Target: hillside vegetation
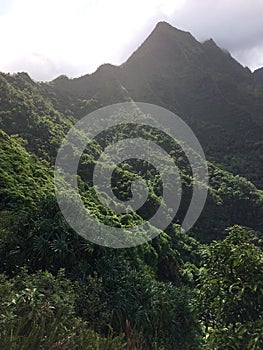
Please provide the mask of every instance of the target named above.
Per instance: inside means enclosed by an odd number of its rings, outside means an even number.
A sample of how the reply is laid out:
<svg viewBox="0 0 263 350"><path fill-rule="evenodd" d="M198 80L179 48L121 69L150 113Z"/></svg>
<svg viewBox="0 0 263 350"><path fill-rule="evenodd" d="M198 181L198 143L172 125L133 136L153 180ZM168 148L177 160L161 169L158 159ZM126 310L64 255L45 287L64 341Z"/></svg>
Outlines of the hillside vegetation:
<svg viewBox="0 0 263 350"><path fill-rule="evenodd" d="M263 115L261 73L252 74L248 69L243 67L211 40L200 44L190 34L176 29L165 23L159 23L153 32L131 57L122 66L103 65L93 74L74 79L62 76L49 83L34 82L26 73L0 74L0 264L0 349L26 349L177 350L215 349L258 350L263 349L263 273L262 235L263 229L263 180L262 175L263 139ZM111 129L101 134L86 149L80 160L78 175L80 193L85 204L99 220L113 227L128 227L148 220L159 206L162 196L162 184L158 172L145 161L128 160L120 164L113 174L112 185L114 193L122 200L131 199L131 183L139 176L147 180L149 195L142 209L134 213L117 214L102 204L94 193L92 174L96 161L107 145L134 135L148 139L164 148L179 167L183 190L183 197L178 213L171 224L154 239L142 245L125 249L115 249L96 245L79 236L66 222L58 206L54 189L53 176L55 160L60 144L71 126L88 113L102 106L123 101L142 101L166 107L184 119L198 136L208 158L209 179L207 200L201 216L188 233L181 229L181 225L192 196L193 176L189 162L177 143L165 134L147 127L138 129L130 125Z"/></svg>

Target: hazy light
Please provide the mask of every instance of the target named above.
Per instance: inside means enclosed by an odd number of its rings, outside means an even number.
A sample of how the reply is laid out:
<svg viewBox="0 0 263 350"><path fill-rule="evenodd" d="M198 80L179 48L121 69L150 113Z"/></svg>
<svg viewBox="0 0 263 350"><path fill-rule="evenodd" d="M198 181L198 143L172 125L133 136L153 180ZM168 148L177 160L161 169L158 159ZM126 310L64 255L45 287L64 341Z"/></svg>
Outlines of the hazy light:
<svg viewBox="0 0 263 350"><path fill-rule="evenodd" d="M203 10L203 6L197 6L197 4L211 3L211 0L205 0L201 2L193 0L75 0L1 0L0 7L0 36L1 42L0 71L14 72L19 71L27 71L36 80L49 80L61 74L65 74L69 76L76 76L95 71L100 64L108 62L115 64L119 64L126 60L133 50L137 48L150 32L158 21L165 20L174 25L193 32L197 37L201 33L213 34L213 24L203 20L200 15L210 17ZM254 53L253 62L250 54L236 50L237 56L243 58L245 63L255 68L257 63L261 64L259 49L252 48ZM206 22L206 26L201 25ZM202 10L199 14L198 9Z"/></svg>

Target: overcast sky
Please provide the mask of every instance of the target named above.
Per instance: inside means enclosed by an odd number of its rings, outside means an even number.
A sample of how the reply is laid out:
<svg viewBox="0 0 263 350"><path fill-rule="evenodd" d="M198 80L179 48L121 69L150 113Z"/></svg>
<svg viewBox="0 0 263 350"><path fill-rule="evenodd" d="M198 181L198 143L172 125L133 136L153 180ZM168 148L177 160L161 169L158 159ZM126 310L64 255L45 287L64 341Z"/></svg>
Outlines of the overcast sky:
<svg viewBox="0 0 263 350"><path fill-rule="evenodd" d="M191 32L200 42L213 37L219 46L228 50L240 62L252 70L263 66L263 0L0 0L0 71L10 72L27 71L35 80L50 80L62 74L74 77L95 71L98 66L104 63L120 64L125 61L150 33L158 21L164 20L176 27Z"/></svg>

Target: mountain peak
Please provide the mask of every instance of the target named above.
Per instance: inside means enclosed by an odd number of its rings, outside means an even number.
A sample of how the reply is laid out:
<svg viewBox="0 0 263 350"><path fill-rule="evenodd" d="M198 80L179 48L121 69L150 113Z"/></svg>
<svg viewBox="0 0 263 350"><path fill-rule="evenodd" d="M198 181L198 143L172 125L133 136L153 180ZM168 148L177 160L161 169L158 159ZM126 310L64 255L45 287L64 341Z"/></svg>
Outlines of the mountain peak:
<svg viewBox="0 0 263 350"><path fill-rule="evenodd" d="M53 78L53 82L57 82L55 83L60 82L64 82L69 80L68 76L67 76L63 74L59 76L54 79Z"/></svg>
<svg viewBox="0 0 263 350"><path fill-rule="evenodd" d="M163 21L159 21L161 22L158 22L151 34L156 33L162 32L163 33L175 33L180 34L187 35L192 37L191 33L187 31L182 30L173 26L167 22Z"/></svg>
<svg viewBox="0 0 263 350"><path fill-rule="evenodd" d="M114 70L118 67L114 65L109 63L105 63L101 65L100 65L97 70L96 70L94 74L99 72L102 73L110 73L114 71Z"/></svg>
<svg viewBox="0 0 263 350"><path fill-rule="evenodd" d="M170 24L169 23L164 21L161 21L157 23L154 30L158 30L169 29L177 29L175 28Z"/></svg>
<svg viewBox="0 0 263 350"><path fill-rule="evenodd" d="M140 65L142 62L151 61L153 65L154 63L159 64L158 62L172 62L182 60L184 60L186 54L189 58L193 51L196 52L202 50L202 45L188 32L178 29L174 27L170 24L166 22L162 21L157 24L154 29L151 33L142 44L131 56L126 63L136 62L137 61Z"/></svg>

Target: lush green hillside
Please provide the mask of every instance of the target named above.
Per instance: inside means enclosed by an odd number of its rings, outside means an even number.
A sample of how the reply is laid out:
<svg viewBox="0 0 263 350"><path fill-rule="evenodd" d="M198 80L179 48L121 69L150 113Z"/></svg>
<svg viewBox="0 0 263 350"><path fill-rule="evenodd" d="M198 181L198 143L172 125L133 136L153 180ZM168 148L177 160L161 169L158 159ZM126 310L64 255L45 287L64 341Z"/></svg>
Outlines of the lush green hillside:
<svg viewBox="0 0 263 350"><path fill-rule="evenodd" d="M199 43L188 33L180 31L164 23L159 23L151 35L126 63L119 67L104 65L93 74L76 79L69 79L63 76L49 83L36 83L25 73L0 75L0 199L0 298L0 349L21 349L182 350L214 349L259 350L263 348L262 251L263 214L262 174L262 128L263 122L262 87L249 70L242 67L211 40L203 44ZM119 127L100 134L84 152L78 168L80 193L86 205L98 219L115 227L124 227L147 220L156 210L162 197L162 186L158 172L145 161L126 161L119 165L112 179L113 191L123 200L131 198L131 183L138 176L145 178L149 187L149 195L143 208L134 214L116 214L99 202L94 192L91 173L100 154L109 144L133 135L149 139L164 148L177 163L182 181L183 197L178 214L166 230L153 240L140 246L126 249L107 248L93 244L76 234L62 216L55 197L53 182L53 167L58 148L67 131L76 120L98 107L116 102L138 100L161 105L175 111L188 122L200 139L209 159L209 174L208 197L202 214L192 229L186 233L180 228L192 195L193 177L189 162L177 143L165 134L152 128Z"/></svg>
<svg viewBox="0 0 263 350"><path fill-rule="evenodd" d="M218 163L231 172L245 176L257 186L263 189L262 176L262 161L263 110L263 88L255 82L254 75L231 57L229 53L221 50L212 39L202 44L195 40L191 34L174 28L166 23L162 22L156 26L154 31L130 58L122 66L103 65L93 74L74 79L69 79L64 76L58 78L47 85L43 85L44 94L50 97L60 111L72 114L79 118L99 106L129 100L142 101L163 106L177 113L186 120L198 137L202 144L209 159Z"/></svg>
<svg viewBox="0 0 263 350"><path fill-rule="evenodd" d="M39 84L33 82L29 76L25 73L19 73L15 75L5 74L0 73L0 104L1 108L0 113L0 127L11 135L18 135L23 139L25 148L39 157L49 160L54 159L57 150L66 130L68 130L73 119L68 116L66 118L59 113L48 100L43 97L39 91Z"/></svg>

